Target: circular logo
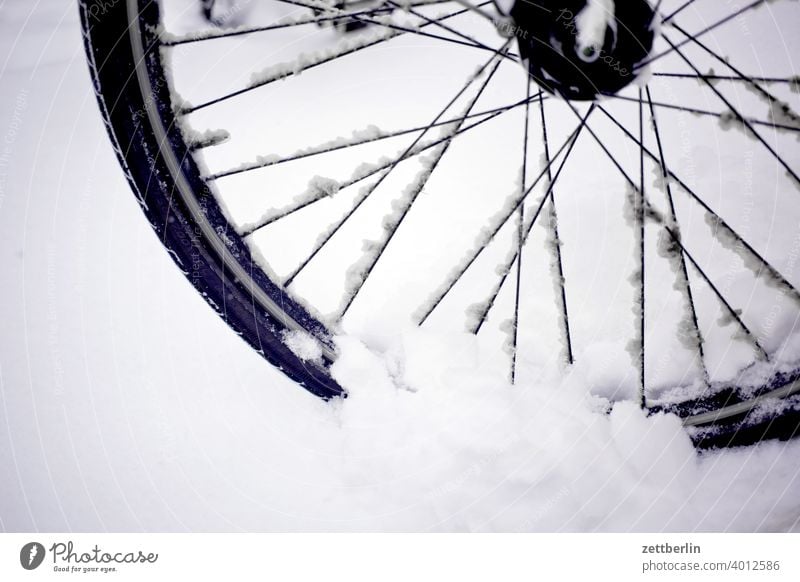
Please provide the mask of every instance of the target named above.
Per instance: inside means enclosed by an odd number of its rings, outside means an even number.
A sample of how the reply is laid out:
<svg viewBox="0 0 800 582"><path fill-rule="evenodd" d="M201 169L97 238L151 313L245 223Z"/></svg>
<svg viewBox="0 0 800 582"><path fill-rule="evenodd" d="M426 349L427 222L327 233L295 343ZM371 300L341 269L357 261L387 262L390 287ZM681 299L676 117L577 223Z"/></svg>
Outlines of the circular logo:
<svg viewBox="0 0 800 582"><path fill-rule="evenodd" d="M44 546L37 542L29 542L23 546L20 552L20 562L23 568L27 570L33 570L40 566L44 559L46 552Z"/></svg>

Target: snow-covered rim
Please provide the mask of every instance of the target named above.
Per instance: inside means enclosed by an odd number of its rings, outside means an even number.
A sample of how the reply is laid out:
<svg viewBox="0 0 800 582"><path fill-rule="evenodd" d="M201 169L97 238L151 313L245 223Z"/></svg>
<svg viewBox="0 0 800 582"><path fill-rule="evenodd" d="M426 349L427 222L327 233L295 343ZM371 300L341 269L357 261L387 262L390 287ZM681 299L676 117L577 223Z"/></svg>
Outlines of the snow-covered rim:
<svg viewBox="0 0 800 582"><path fill-rule="evenodd" d="M266 293L237 261L231 257L224 242L216 231L209 223L172 150L167 147L160 150L173 177L179 193L194 221L200 228L204 236L223 260L226 267L231 269L232 274L246 285L256 302L269 313L284 323L290 332L308 333L305 327L291 317ZM170 144L169 140L156 104L156 100L147 70L139 20L138 0L127 0L131 44L135 61L137 78L151 126L159 144ZM710 424L749 412L767 399L783 399L800 392L800 378L785 385L751 399L715 410L690 416L683 419L684 426L698 426ZM336 358L336 352L323 342L319 342L323 356L333 362ZM467 4L466 0L456 0L462 4Z"/></svg>
<svg viewBox="0 0 800 582"><path fill-rule="evenodd" d="M685 418L683 421L684 426L696 426L709 424L748 412L763 402L769 399L784 399L796 393L800 393L800 379L796 379L788 384L752 399L722 408L717 410L699 414Z"/></svg>
<svg viewBox="0 0 800 582"><path fill-rule="evenodd" d="M306 329L275 302L256 282L235 258L231 256L225 243L209 222L174 153L168 145L170 142L161 118L147 68L140 26L138 0L127 0L127 12L130 25L128 29L133 53L138 85L141 91L146 112L161 153L173 179L181 199L185 204L193 221L200 229L205 240L207 240L234 277L243 283L259 306L281 322L291 331L308 333ZM320 342L323 356L333 362L336 358L336 352L324 342Z"/></svg>

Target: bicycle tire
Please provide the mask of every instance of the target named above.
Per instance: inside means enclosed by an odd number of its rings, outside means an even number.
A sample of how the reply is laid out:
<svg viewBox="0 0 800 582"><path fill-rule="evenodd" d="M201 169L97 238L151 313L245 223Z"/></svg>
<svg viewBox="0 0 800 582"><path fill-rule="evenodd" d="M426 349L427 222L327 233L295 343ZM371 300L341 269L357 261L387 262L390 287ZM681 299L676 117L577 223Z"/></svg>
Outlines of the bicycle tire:
<svg viewBox="0 0 800 582"><path fill-rule="evenodd" d="M269 280L255 264L249 250L238 238L226 236L230 228L219 206L203 182L175 121L166 83L149 83L151 78L164 79L165 72L156 53L152 29L140 25L140 21L158 22L158 3L152 0L141 4L141 12L136 3L123 1L102 3L80 1L80 10L86 54L100 110L119 163L151 226L177 265L217 314L262 356L296 382L317 396L330 399L344 393L329 373L333 350L327 332L300 306ZM282 334L294 330L311 334L323 345L321 362L305 361L287 346ZM199 202L202 217L191 204ZM263 293L262 302L257 301L256 290Z"/></svg>

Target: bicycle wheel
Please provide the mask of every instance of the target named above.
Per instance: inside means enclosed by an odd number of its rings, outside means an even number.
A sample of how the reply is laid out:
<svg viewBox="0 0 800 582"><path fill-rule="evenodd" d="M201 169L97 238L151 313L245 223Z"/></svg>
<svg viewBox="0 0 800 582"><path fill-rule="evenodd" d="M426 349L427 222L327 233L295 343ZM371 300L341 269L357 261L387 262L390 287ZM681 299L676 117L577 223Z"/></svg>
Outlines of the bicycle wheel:
<svg viewBox="0 0 800 582"><path fill-rule="evenodd" d="M101 108L122 166L151 223L191 282L234 330L277 367L315 394L327 398L344 393L330 375L337 333L355 334L375 350L384 350L408 326L474 333L513 383L549 364L582 370L595 393L609 400L635 399L652 411L678 412L698 446L745 444L772 437L791 438L800 426L799 277L795 274L800 206L795 151L800 119L793 111L798 85L782 25L798 15L791 2L756 1L737 9L699 0L618 3L575 0L484 2L421 0L331 3L314 0L277 0L248 7L248 24L233 29L209 29L195 0L129 0L113 3L80 2L86 46Z"/></svg>

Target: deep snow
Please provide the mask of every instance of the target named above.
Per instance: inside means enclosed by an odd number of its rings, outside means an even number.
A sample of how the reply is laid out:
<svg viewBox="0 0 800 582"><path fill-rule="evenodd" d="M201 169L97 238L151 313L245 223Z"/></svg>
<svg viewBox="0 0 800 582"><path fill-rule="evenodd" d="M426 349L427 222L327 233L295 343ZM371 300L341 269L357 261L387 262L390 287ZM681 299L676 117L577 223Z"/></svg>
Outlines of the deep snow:
<svg viewBox="0 0 800 582"><path fill-rule="evenodd" d="M800 442L768 442L757 447L697 455L675 417L647 417L633 404L620 403L607 416L600 401L587 396L584 366L565 378L555 370L514 388L473 337L409 329L378 355L352 338L342 337L335 375L351 394L347 401L324 404L293 385L246 346L209 309L165 253L138 208L119 169L100 120L83 55L75 4L67 0L0 2L0 272L3 278L0 306L0 528L7 531L360 530L728 531L800 530Z"/></svg>

